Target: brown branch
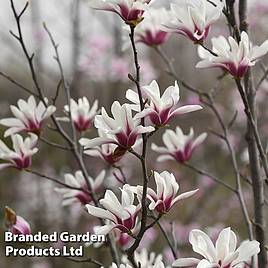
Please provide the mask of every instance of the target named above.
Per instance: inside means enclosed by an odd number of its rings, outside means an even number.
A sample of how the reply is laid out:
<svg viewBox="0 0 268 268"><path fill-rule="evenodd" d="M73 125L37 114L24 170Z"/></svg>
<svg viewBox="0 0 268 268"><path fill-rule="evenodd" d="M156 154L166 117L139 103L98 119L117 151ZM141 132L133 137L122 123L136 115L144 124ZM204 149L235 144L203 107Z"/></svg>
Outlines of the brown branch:
<svg viewBox="0 0 268 268"><path fill-rule="evenodd" d="M33 169L25 169L26 172L33 174L39 177L44 178L47 180L53 181L54 182L60 185L70 189L73 190L83 191L84 192L90 194L88 191L82 188L78 187L71 186L57 179L47 175L41 173L37 171L31 170Z"/></svg>
<svg viewBox="0 0 268 268"><path fill-rule="evenodd" d="M142 146L142 154L140 158L143 176L143 189L141 201L142 209L141 225L140 230L135 241L131 247L127 250L128 258L136 268L137 266L134 259L134 253L139 245L142 238L146 230L147 216L147 209L146 202L148 183L148 175L146 162L147 140L147 136L145 132L142 136L143 145ZM129 36L133 52L134 62L135 67L136 71L136 76L133 80L134 84L135 83L139 98L140 106L140 111L144 110L145 105L143 100L141 88L140 83L140 67L138 59L138 55L134 37L135 33L135 27L130 25L130 32ZM144 118L141 118L141 125L143 126L145 125Z"/></svg>

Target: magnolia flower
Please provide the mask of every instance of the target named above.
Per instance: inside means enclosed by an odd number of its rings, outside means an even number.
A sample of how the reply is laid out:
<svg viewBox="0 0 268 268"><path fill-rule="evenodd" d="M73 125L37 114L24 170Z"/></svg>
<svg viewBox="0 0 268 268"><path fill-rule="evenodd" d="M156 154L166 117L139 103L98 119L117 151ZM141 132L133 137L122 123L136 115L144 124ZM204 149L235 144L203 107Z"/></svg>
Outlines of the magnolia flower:
<svg viewBox="0 0 268 268"><path fill-rule="evenodd" d="M163 262L161 261L153 265L149 266L145 266L141 264L141 267L143 268L147 267L145 268L165 268L165 266ZM110 268L132 268L134 267L128 264L120 264L118 267L114 262L111 267L110 265Z"/></svg>
<svg viewBox="0 0 268 268"><path fill-rule="evenodd" d="M163 141L166 147L159 147L153 143L151 147L153 151L154 150L162 155L158 157L157 161L161 162L167 160L174 159L179 162L182 163L189 160L192 156L193 152L207 137L207 133L203 133L194 140L194 132L191 127L190 131L188 135L184 135L180 127L176 127L176 131L170 130L166 130L163 136Z"/></svg>
<svg viewBox="0 0 268 268"><path fill-rule="evenodd" d="M18 134L16 134L11 136L12 141L13 145L13 151L8 148L3 141L0 140L0 159L1 159L8 163L4 163L0 164L0 170L1 170L8 167L14 167L18 169L22 169L30 167L32 163L32 156L37 153L38 149L34 147L37 145L38 137L34 134L30 134L30 137L27 137L24 141L23 138Z"/></svg>
<svg viewBox="0 0 268 268"><path fill-rule="evenodd" d="M144 95L148 100L144 110L138 113L134 118L139 119L145 117L149 117L150 121L157 126L162 126L168 123L174 116L183 114L191 112L202 109L201 105L188 105L177 108L178 103L180 98L180 94L179 89L177 82L176 81L174 86L169 86L165 91L161 97L159 87L155 79L150 85L142 87L142 91ZM135 104L131 106L133 110L140 111L139 100L138 94L133 91L129 89L126 93L126 98Z"/></svg>
<svg viewBox="0 0 268 268"><path fill-rule="evenodd" d="M165 267L162 261L163 258L162 255L156 255L156 253L152 252L149 253L146 248L143 248L140 252L136 251L135 250L134 256L135 262L141 266L138 267L143 268L165 268ZM122 258L122 262L126 264L130 264L128 259L126 255L123 255Z"/></svg>
<svg viewBox="0 0 268 268"><path fill-rule="evenodd" d="M8 230L12 233L15 234L21 234L25 235L27 234L31 234L31 229L29 224L25 219L20 216L16 215L15 211L8 207L5 207L5 225Z"/></svg>
<svg viewBox="0 0 268 268"><path fill-rule="evenodd" d="M215 247L209 237L205 233L201 231L196 229L191 231L189 238L189 240L192 245L193 251L203 256L202 260L195 258L182 258L178 259L173 263L173 267L188 267L198 265L197 267L201 267L226 268L238 268L242 264L250 259L250 258L259 253L260 249L259 246L259 242L255 241L244 241L237 249L237 239L235 234L230 227L222 230L218 237Z"/></svg>
<svg viewBox="0 0 268 268"><path fill-rule="evenodd" d="M163 23L168 20L169 20L170 13L164 8L159 8L161 9L151 9L147 12L145 13L143 22L137 26L136 31L136 40L137 42L141 42L149 46L155 46L160 45L167 41L168 37L169 36L167 32L163 31L162 27L162 23Z"/></svg>
<svg viewBox="0 0 268 268"><path fill-rule="evenodd" d="M216 38L212 38L212 49L215 55L213 55L207 51L201 50L201 54L202 60L195 66L198 68L207 68L218 67L222 68L228 72L235 77L240 77L244 76L250 66L254 66L257 60L263 56L268 52L268 39L262 45L258 46L254 46L250 43L249 38L246 32L242 32L241 36L241 40L238 44L233 37L229 36L228 41L225 37L221 36Z"/></svg>
<svg viewBox="0 0 268 268"><path fill-rule="evenodd" d="M63 206L68 205L77 201L84 205L89 203L92 201L92 197L90 193L88 191L86 182L84 177L82 171L77 171L74 175L70 174L66 174L64 175L66 184L72 187L81 188L81 190L72 189L68 188L56 188L55 190L60 193L63 194ZM88 176L88 180L91 186L92 192L95 192L94 193L99 189L103 182L105 175L105 171L103 170L96 178L94 181L93 178L89 177Z"/></svg>
<svg viewBox="0 0 268 268"><path fill-rule="evenodd" d="M111 268L134 268L128 264L121 264L118 266L117 264L113 263L112 264L110 267Z"/></svg>
<svg viewBox="0 0 268 268"><path fill-rule="evenodd" d="M209 32L211 26L220 16L224 5L221 1L217 0L213 0L212 3L206 0L183 0L175 4L171 4L171 13L170 20L163 25L166 31L180 34L188 38L194 42L202 42L207 36Z"/></svg>
<svg viewBox="0 0 268 268"><path fill-rule="evenodd" d="M179 186L173 174L166 171L162 172L163 173L154 172L155 181L157 188L157 192L150 188L147 189L147 197L150 201L149 210L155 210L159 213L163 214L168 212L177 202L193 195L199 190L197 189L192 191L186 192L177 196L176 195L179 190ZM137 192L140 199L143 191L143 186L137 186Z"/></svg>
<svg viewBox="0 0 268 268"><path fill-rule="evenodd" d="M116 196L111 190L107 190L103 199L100 200L100 204L105 208L99 208L92 205L86 205L89 213L90 214L96 217L102 218L108 220L107 224L96 229L96 234L106 234L115 228L119 229L122 233L134 233L138 230L140 225L138 217L138 212L140 211L141 205L134 205L134 194L131 188L128 184L125 184L121 190L121 202L119 202Z"/></svg>
<svg viewBox="0 0 268 268"><path fill-rule="evenodd" d="M142 21L144 12L147 8L151 0L88 0L90 7L94 9L114 12L120 16L127 24L135 26L140 22Z"/></svg>
<svg viewBox="0 0 268 268"><path fill-rule="evenodd" d="M116 156L115 151L118 145L114 144L103 144L94 148L90 148L90 149L84 151L85 154L95 157L99 157L103 160L109 165L113 165L119 161L122 157L124 155L117 154ZM105 134L102 129L98 129L99 138L100 137L109 138L109 135Z"/></svg>
<svg viewBox="0 0 268 268"><path fill-rule="evenodd" d="M71 112L71 117L74 123L76 129L81 132L85 131L91 127L93 121L98 109L98 102L96 99L94 102L91 108L87 98L85 97L84 97L77 100L79 101L77 102L71 98L70 103L70 108L69 105L65 105L64 108L67 113ZM64 117L63 120L68 121L69 121L69 117Z"/></svg>
<svg viewBox="0 0 268 268"><path fill-rule="evenodd" d="M121 105L116 100L112 105L111 109L113 117L109 117L105 109L106 108L102 108L101 115L97 115L94 122L97 129L101 129L103 133L107 134L107 136L102 136L91 140L84 138L80 139L80 144L87 149L99 146L103 144L107 144L111 143L115 144L121 148L125 151L133 146L137 140L138 136L143 133L146 133L154 131L154 128L150 126L144 128L140 123L140 119L133 118L131 109L130 105L126 104Z"/></svg>
<svg viewBox="0 0 268 268"><path fill-rule="evenodd" d="M40 133L42 127L43 121L52 115L56 111L56 107L52 105L46 107L41 100L37 106L34 96L30 96L27 101L20 99L18 102L18 107L11 105L10 107L11 111L16 118L8 118L0 120L0 124L9 127L9 129L5 131L4 137L9 136L13 134L25 131L26 132L30 132L38 134Z"/></svg>

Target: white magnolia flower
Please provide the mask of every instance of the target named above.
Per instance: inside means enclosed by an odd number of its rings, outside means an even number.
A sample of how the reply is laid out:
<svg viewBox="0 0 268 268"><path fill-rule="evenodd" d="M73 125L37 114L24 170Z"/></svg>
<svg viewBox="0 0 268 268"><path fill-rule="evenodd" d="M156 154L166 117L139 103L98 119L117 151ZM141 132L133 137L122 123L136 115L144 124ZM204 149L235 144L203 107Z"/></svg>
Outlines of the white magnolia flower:
<svg viewBox="0 0 268 268"><path fill-rule="evenodd" d="M147 188L147 197L150 201L149 210L155 210L159 213L163 214L168 212L177 202L192 196L198 191L198 189L191 191L183 193L177 196L179 190L179 186L173 174L166 171L162 172L163 173L154 172L154 176L157 189L156 193L152 188ZM143 190L143 186L137 186L137 190L139 198L141 198Z"/></svg>
<svg viewBox="0 0 268 268"><path fill-rule="evenodd" d="M156 255L156 253L152 252L149 253L146 248L143 248L140 252L136 251L135 250L134 257L136 263L140 265L140 268L167 268L162 261L163 258L162 255ZM122 262L126 264L130 264L128 259L126 255L123 255L122 258Z"/></svg>
<svg viewBox="0 0 268 268"><path fill-rule="evenodd" d="M1 170L8 167L14 167L18 169L22 169L30 167L32 163L32 156L37 153L38 149L34 147L37 145L38 137L34 134L30 133L30 136L26 138L23 141L23 137L18 134L12 135L11 137L13 146L13 150L9 149L4 142L0 140L0 159L7 163L4 163L0 164L0 170Z"/></svg>
<svg viewBox="0 0 268 268"><path fill-rule="evenodd" d="M171 15L170 20L163 25L166 31L180 34L186 37L195 42L202 42L207 36L209 32L211 25L221 16L222 10L224 6L222 1L216 0L211 1L204 0L181 0L176 3L171 4Z"/></svg>
<svg viewBox="0 0 268 268"><path fill-rule="evenodd" d="M157 161L161 162L167 160L174 159L179 162L182 163L189 160L192 156L193 152L207 137L207 133L203 133L194 140L194 132L191 127L189 134L185 135L180 127L176 127L176 131L170 130L166 130L163 136L163 142L166 147L160 147L153 143L151 147L153 151L154 150L162 155L158 157Z"/></svg>
<svg viewBox="0 0 268 268"><path fill-rule="evenodd" d="M91 8L101 10L110 11L116 13L128 24L136 26L142 19L144 12L147 8L150 2L153 2L150 0L87 0Z"/></svg>
<svg viewBox="0 0 268 268"><path fill-rule="evenodd" d="M136 36L136 38L135 36L137 42L141 42L149 46L155 46L160 45L167 41L169 34L162 29L162 24L169 20L170 18L170 12L168 11L164 8L153 9L151 8L145 13L143 22L137 26L136 31L135 29Z"/></svg>
<svg viewBox="0 0 268 268"><path fill-rule="evenodd" d="M183 114L191 112L202 109L201 105L188 105L177 107L180 98L180 94L179 87L176 81L174 86L169 86L164 92L162 96L160 96L160 91L157 81L153 80L150 85L142 87L143 96L148 100L144 110L138 113L135 118L139 119L144 117L148 117L153 124L157 126L162 126L168 123L174 116ZM135 104L131 106L133 110L140 111L139 100L138 94L132 90L129 89L126 93L126 98Z"/></svg>
<svg viewBox="0 0 268 268"><path fill-rule="evenodd" d="M121 202L119 202L115 194L111 190L107 190L103 199L100 200L100 204L104 207L102 208L96 207L92 205L86 205L89 213L94 216L108 220L107 224L99 227L95 230L97 234L106 234L115 228L119 229L122 233L135 233L138 231L140 224L138 217L138 214L141 208L140 204L134 206L134 201L135 197L131 186L125 184L121 190Z"/></svg>
<svg viewBox="0 0 268 268"><path fill-rule="evenodd" d="M119 161L122 157L124 155L115 155L115 151L118 145L109 143L107 144L103 144L94 148L90 148L90 149L84 151L85 154L95 157L99 157L103 160L109 165L113 165ZM102 129L98 129L99 138L100 137L110 138L109 137L109 135L105 134Z"/></svg>
<svg viewBox="0 0 268 268"><path fill-rule="evenodd" d="M55 190L63 195L63 206L68 205L77 202L79 202L84 205L89 203L92 201L92 197L88 190L84 175L83 175L82 171L77 171L74 175L70 174L66 174L64 175L65 181L66 184L72 187L81 188L81 190L72 189L68 188L56 188ZM96 193L98 191L102 184L105 176L105 172L104 170L96 177L95 181L92 177L88 177L88 180L91 186L92 192Z"/></svg>
<svg viewBox="0 0 268 268"><path fill-rule="evenodd" d="M52 115L56 111L56 107L52 105L46 107L41 100L37 106L34 96L30 96L27 101L21 99L17 102L18 107L11 105L10 107L11 111L16 118L8 118L0 120L0 124L10 128L5 132L5 137L9 136L16 133L23 132L31 132L36 134L40 133L42 127L43 121Z"/></svg>
<svg viewBox="0 0 268 268"><path fill-rule="evenodd" d="M87 149L102 145L103 144L113 143L125 150L130 148L136 143L137 139L140 134L154 131L154 127L143 127L140 123L140 119L134 118L132 117L132 113L130 105L126 104L120 105L119 101L115 101L112 105L111 110L113 117L109 117L105 109L106 108L102 108L101 115L97 115L94 122L97 129L101 129L103 133L107 134L107 136L103 136L96 138L90 140L85 138L80 139L80 144L84 146L86 150Z"/></svg>
<svg viewBox="0 0 268 268"><path fill-rule="evenodd" d="M79 101L77 102L71 98L70 103L70 109L68 104L63 107L68 114L71 110L71 117L77 130L78 131L83 132L81 131L85 131L91 127L93 121L98 109L98 102L96 99L94 102L91 108L87 98L85 97L84 97L77 100ZM69 121L69 117L64 117L63 119L67 121Z"/></svg>
<svg viewBox="0 0 268 268"><path fill-rule="evenodd" d="M161 254L157 255L153 252L151 252L149 253L146 248L144 248L139 252L135 251L134 255L134 259L137 265L141 268L169 268L169 266L165 266L162 260L163 258ZM129 261L127 256L125 255L123 255L121 259L122 265L121 263L118 267L117 265L113 263L111 267L110 265L110 268L133 268L132 264Z"/></svg>
<svg viewBox="0 0 268 268"><path fill-rule="evenodd" d="M201 255L203 258L202 260L195 258L180 258L175 261L172 265L174 267L189 267L197 265L198 268L227 268L236 268L241 267L240 265L249 260L253 256L258 254L260 250L259 246L259 242L255 241L244 241L237 249L237 239L235 234L230 227L222 230L217 239L215 246L209 237L205 233L200 230L195 229L190 232L189 240L192 245L193 251Z"/></svg>
<svg viewBox="0 0 268 268"><path fill-rule="evenodd" d="M232 36L228 37L228 41L224 36L220 36L211 40L213 48L212 49L216 55L213 55L209 52L199 48L199 54L202 59L196 66L198 68L206 68L219 67L227 71L235 77L240 77L244 76L250 66L254 66L257 60L263 56L268 52L268 39L262 45L258 46L254 46L250 43L249 38L246 32L242 32L241 36L241 40L238 44Z"/></svg>
<svg viewBox="0 0 268 268"><path fill-rule="evenodd" d="M109 267L112 268L133 268L131 265L127 264L120 264L119 266L114 263L111 263L113 264Z"/></svg>

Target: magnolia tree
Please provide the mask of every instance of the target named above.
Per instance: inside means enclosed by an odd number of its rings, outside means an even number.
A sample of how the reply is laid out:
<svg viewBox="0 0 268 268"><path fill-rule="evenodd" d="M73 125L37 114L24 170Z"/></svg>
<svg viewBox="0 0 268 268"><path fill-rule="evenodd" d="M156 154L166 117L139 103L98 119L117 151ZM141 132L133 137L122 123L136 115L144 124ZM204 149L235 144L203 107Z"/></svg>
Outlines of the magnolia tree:
<svg viewBox="0 0 268 268"><path fill-rule="evenodd" d="M21 20L28 7L28 3L19 11L10 0L14 18L17 24L17 31L11 31L12 36L19 42L28 64L35 89L30 89L2 73L8 79L30 95L26 100L19 99L16 106L10 105L11 117L1 119L0 124L7 128L0 143L0 169L15 169L19 172L28 172L52 181L59 186L55 190L62 195L63 205L72 205L78 203L94 218L100 220L93 228L95 234L106 235L107 241L111 256L110 264L92 258L69 260L79 262L87 262L89 267L136 268L192 267L205 268L267 268L267 243L265 187L268 181L268 167L266 153L258 126L256 95L256 89L251 69L268 51L268 40L258 46L252 44L248 34L247 11L247 0L232 1L208 0L173 0L169 7L154 7L156 0L87 0L89 8L110 12L120 17L123 27L128 30L122 32L132 50L131 58L135 69L134 74L129 72L128 77L133 83L133 88L126 90L124 104L115 99L110 108L99 107L98 100L89 100L85 97L73 100L68 81L65 77L56 42L48 28L44 26L55 52L55 58L58 64L61 78L54 98L45 95L44 90L40 83L34 62L34 55L30 53L23 35ZM208 177L238 197L248 234L246 241L238 242L236 231L228 227L222 228L215 240L203 231L194 228L190 231L189 240L193 253L189 252L183 256L178 256L176 235L172 242L160 220L173 212L179 202L194 203L200 189L194 187L185 192L179 193L179 183L172 170L155 171L153 166L149 166L148 151L154 152L154 157L158 162L175 161L187 167L192 171ZM226 123L214 100L215 96L210 92L200 91L181 79L174 68L174 63L160 48L167 41L171 34L180 38L186 38L193 50L197 50L200 57L197 68L220 68L223 74L220 79L231 76L243 103L247 129L246 139L249 155L250 176L246 178L252 189L255 213L251 216L245 202L241 171L237 159L237 154L231 140L229 130L236 118L235 116L230 123ZM190 120L198 113L202 113L202 109L210 110L220 125L221 132L213 132L227 147L231 162L229 167L233 172L235 186L189 163L196 148L202 144L207 137L207 132L196 136L192 127L187 135L179 125L174 130L168 125L182 115ZM79 170L65 175L65 181L34 170L32 161L38 153L39 140L72 156L77 163ZM156 80L144 85L140 79L140 58L136 43L142 43L156 52L166 65L168 73L175 81L168 88L162 88ZM168 261L161 255L149 254L141 244L142 239L154 226L158 226L163 234L173 256L173 261ZM7 207L6 212L6 227L14 234L31 234L30 219L26 220ZM125 163L121 160L131 154L140 164L141 175L138 185L130 184L125 173ZM228 26L229 36L215 36L208 41L208 35L213 25L220 17L224 18ZM180 87L192 92L199 97L201 105L180 105ZM85 160L88 155L107 166L94 178L90 176ZM50 142L41 132L50 119L49 127L59 134L67 145ZM119 195L104 184L110 170L117 170L112 173L121 185ZM63 112L57 107L57 98L61 89L65 93L66 101ZM152 140L157 132L162 135L163 143L158 145ZM88 130L96 127L98 135L93 138L88 135Z"/></svg>

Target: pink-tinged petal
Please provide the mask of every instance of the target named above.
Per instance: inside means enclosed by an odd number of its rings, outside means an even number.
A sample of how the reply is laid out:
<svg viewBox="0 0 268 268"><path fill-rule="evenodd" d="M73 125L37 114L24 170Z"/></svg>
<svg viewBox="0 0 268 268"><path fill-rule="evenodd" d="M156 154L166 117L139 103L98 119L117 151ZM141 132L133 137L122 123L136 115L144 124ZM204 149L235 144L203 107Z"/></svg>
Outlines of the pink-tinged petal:
<svg viewBox="0 0 268 268"><path fill-rule="evenodd" d="M216 249L218 258L223 261L223 260L228 256L229 252L235 251L234 250L236 247L236 243L237 243L235 234L232 232L230 227L228 228L226 228L221 231L216 242ZM230 247L231 247L232 251L230 251Z"/></svg>
<svg viewBox="0 0 268 268"><path fill-rule="evenodd" d="M190 197L197 193L199 190L200 189L196 189L196 190L186 192L181 194L175 198L174 198L172 202L172 206L177 202L179 201Z"/></svg>
<svg viewBox="0 0 268 268"><path fill-rule="evenodd" d="M170 155L162 155L157 158L157 162L163 162L169 160L175 160L173 159L175 158Z"/></svg>
<svg viewBox="0 0 268 268"><path fill-rule="evenodd" d="M112 143L117 144L116 141L110 138L100 137L92 139L83 138L82 137L79 141L80 144L85 147L85 149L93 148L101 145L106 144Z"/></svg>
<svg viewBox="0 0 268 268"><path fill-rule="evenodd" d="M219 268L219 265L216 263L211 263L207 260L203 259L204 260L201 260L198 264L196 268Z"/></svg>
<svg viewBox="0 0 268 268"><path fill-rule="evenodd" d="M150 126L144 127L140 125L141 126L136 127L135 130L130 134L132 135L136 135L140 134L153 132L155 129L154 127Z"/></svg>
<svg viewBox="0 0 268 268"><path fill-rule="evenodd" d="M0 124L5 126L8 127L25 127L25 126L22 122L22 121L16 118L4 118L6 119L1 119L0 122Z"/></svg>
<svg viewBox="0 0 268 268"><path fill-rule="evenodd" d="M238 258L231 264L234 265L238 264L242 262L246 262L250 260L250 258L256 255L260 252L260 244L259 242L254 240L255 241L247 241L243 242L237 250L237 252L239 252Z"/></svg>
<svg viewBox="0 0 268 268"><path fill-rule="evenodd" d="M162 154L168 154L169 152L167 148L166 147L162 147L155 145L157 144L152 143L151 148L152 150Z"/></svg>
<svg viewBox="0 0 268 268"><path fill-rule="evenodd" d="M207 60L201 60L201 61L197 63L195 67L198 68L212 68L217 67L222 68L226 68L226 64L219 62L214 62Z"/></svg>
<svg viewBox="0 0 268 268"><path fill-rule="evenodd" d="M217 260L217 254L214 246L211 240L208 236L208 235L203 232L200 230L195 229L190 232L189 240L191 244L194 251L204 257L212 263L213 261Z"/></svg>
<svg viewBox="0 0 268 268"><path fill-rule="evenodd" d="M103 226L99 226L94 228L94 233L97 235L106 235L113 230L116 226L115 224L111 223L112 224L108 224Z"/></svg>
<svg viewBox="0 0 268 268"><path fill-rule="evenodd" d="M254 61L258 59L266 54L267 54L268 50L268 40L266 40L263 44L258 47L253 47L253 52L251 56L251 60Z"/></svg>
<svg viewBox="0 0 268 268"><path fill-rule="evenodd" d="M149 116L153 113L155 113L155 110L150 107L147 108L142 111L138 113L134 116L134 119L139 119Z"/></svg>
<svg viewBox="0 0 268 268"><path fill-rule="evenodd" d="M86 207L88 211L89 214L99 218L107 219L111 219L110 220L115 222L116 220L116 219L113 214L104 209L100 208L90 205L86 205Z"/></svg>
<svg viewBox="0 0 268 268"><path fill-rule="evenodd" d="M180 258L176 260L172 263L173 268L174 267L187 267L197 265L200 261L200 259L194 258Z"/></svg>
<svg viewBox="0 0 268 268"><path fill-rule="evenodd" d="M52 115L56 110L56 107L51 105L51 106L48 107L45 112L42 116L42 120L46 119Z"/></svg>
<svg viewBox="0 0 268 268"><path fill-rule="evenodd" d="M5 164L0 164L0 170L2 170L10 167L14 167L14 165L9 163L3 163Z"/></svg>
<svg viewBox="0 0 268 268"><path fill-rule="evenodd" d="M207 133L203 133L197 137L194 141L192 145L192 150L193 150L197 147L202 143L204 142L204 141L207 137Z"/></svg>
<svg viewBox="0 0 268 268"><path fill-rule="evenodd" d="M239 254L236 250L235 252L231 253L229 253L227 257L222 261L222 266L224 267L228 267L228 265L229 265L235 260L236 260Z"/></svg>
<svg viewBox="0 0 268 268"><path fill-rule="evenodd" d="M192 112L203 109L202 106L198 105L186 105L181 107L180 107L174 110L170 115L170 117L172 117L176 115L179 115L187 113Z"/></svg>
<svg viewBox="0 0 268 268"><path fill-rule="evenodd" d="M29 223L23 218L19 216L16 216L16 221L15 225L12 226L11 231L14 234L22 234L26 235L27 234L31 234L31 229Z"/></svg>
<svg viewBox="0 0 268 268"><path fill-rule="evenodd" d="M25 130L25 127L19 128L21 127L12 127L8 129L7 129L4 134L4 137L7 137L23 131Z"/></svg>

